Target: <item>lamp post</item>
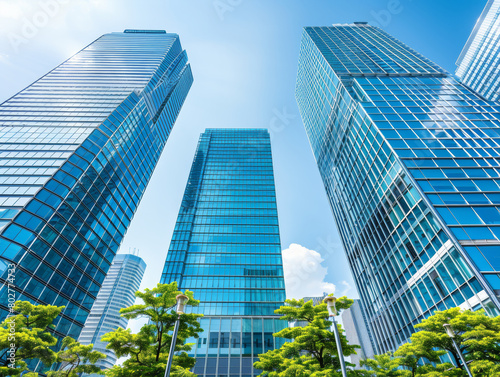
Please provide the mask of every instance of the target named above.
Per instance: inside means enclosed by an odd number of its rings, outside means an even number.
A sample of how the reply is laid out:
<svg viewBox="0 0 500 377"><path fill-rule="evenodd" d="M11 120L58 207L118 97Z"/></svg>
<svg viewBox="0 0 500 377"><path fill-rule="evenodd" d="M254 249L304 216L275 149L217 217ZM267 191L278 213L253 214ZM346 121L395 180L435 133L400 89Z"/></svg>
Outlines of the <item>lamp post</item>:
<svg viewBox="0 0 500 377"><path fill-rule="evenodd" d="M171 366L175 349L175 348L180 321L180 317L184 312L185 306L189 300L188 296L182 294L176 295L177 304L177 308L176 312L178 315L175 325L172 337L168 358L167 365L164 377L170 377Z"/></svg>
<svg viewBox="0 0 500 377"><path fill-rule="evenodd" d="M347 377L346 367L343 355L342 347L340 339L340 336L335 318L338 312L337 311L335 303L336 303L336 297L329 296L324 299L324 301L327 305L329 316L332 321L332 325L335 336L336 343L340 362L341 366L342 376Z"/></svg>
<svg viewBox="0 0 500 377"><path fill-rule="evenodd" d="M443 324L443 328L444 327L447 334L451 339L452 343L460 358L465 369L468 374L469 377L473 377L471 371L470 371L461 351L460 350L455 340L456 335L454 331L451 326L451 325L447 324Z"/></svg>

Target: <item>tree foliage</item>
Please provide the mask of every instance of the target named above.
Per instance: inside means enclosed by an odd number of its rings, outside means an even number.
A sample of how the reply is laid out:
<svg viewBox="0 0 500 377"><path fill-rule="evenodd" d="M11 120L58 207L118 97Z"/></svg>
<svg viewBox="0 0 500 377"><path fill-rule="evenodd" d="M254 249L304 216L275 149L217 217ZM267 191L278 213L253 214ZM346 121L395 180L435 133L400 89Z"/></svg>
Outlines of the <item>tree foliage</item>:
<svg viewBox="0 0 500 377"><path fill-rule="evenodd" d="M55 362L63 363L64 370L48 372L48 376L55 377L70 377L77 376L79 372L94 373L101 370L93 365L98 360L106 356L93 350L93 345L83 346L69 336L62 340L62 348L59 352L53 351L58 341L49 331L53 327L53 322L65 306L60 307L49 305L34 305L26 301L16 301L12 309L15 314L6 318L0 326L0 348L3 354L1 359L3 364L0 368L0 376L10 376L37 377L38 373L28 370L28 361L35 359L40 360L45 366L49 367ZM79 365L86 362L90 365ZM16 356L11 358L11 353ZM11 361L15 360L13 366Z"/></svg>
<svg viewBox="0 0 500 377"><path fill-rule="evenodd" d="M290 299L285 301L286 305L279 308L274 313L282 315L281 320L293 322L305 322L305 326L288 327L272 335L288 340L278 349L269 351L264 354L259 355L259 360L253 364L255 368L263 370L261 376L276 377L310 377L335 376L340 375L340 363L334 334L331 330L332 325L328 319L328 312L326 304L313 305L312 301ZM355 349L360 347L348 343L341 327L338 325L343 353L346 356L356 353ZM343 297L337 301L337 309L346 309L352 305L352 300ZM351 371L352 376L363 375L363 371Z"/></svg>
<svg viewBox="0 0 500 377"><path fill-rule="evenodd" d="M378 377L394 377L401 376L400 372L398 369L400 365L397 359L393 355L393 354L389 352L381 355L375 355L373 359L362 360L361 364L367 366L370 370L371 375L375 375Z"/></svg>
<svg viewBox="0 0 500 377"><path fill-rule="evenodd" d="M16 301L13 310L15 314L6 318L0 325L0 348L2 352L0 371L0 376L16 376L27 370L27 361L34 359L40 359L44 364L49 366L57 359L57 353L50 348L57 344L57 339L47 330L53 327L53 321L57 317L64 307L60 307L49 305L34 305L26 301ZM15 357L10 357L13 352L15 348ZM15 359L14 363L11 362Z"/></svg>
<svg viewBox="0 0 500 377"><path fill-rule="evenodd" d="M106 357L103 353L93 350L93 345L82 345L71 337L64 337L61 350L57 354L57 362L61 365L58 371L51 371L47 373L47 377L78 377L82 373L104 374L99 367L93 365L100 360Z"/></svg>
<svg viewBox="0 0 500 377"><path fill-rule="evenodd" d="M471 371L475 377L496 377L500 376L500 364L491 361L485 360L478 360L471 362L470 367Z"/></svg>
<svg viewBox="0 0 500 377"><path fill-rule="evenodd" d="M421 365L420 360L424 359L429 362L440 363L440 356L442 356L447 352L442 350L440 351L435 350L432 348L418 346L420 345L415 342L410 343L402 344L394 354L397 358L397 365L404 367L409 371L408 375L412 377L416 376L419 371L421 371Z"/></svg>
<svg viewBox="0 0 500 377"><path fill-rule="evenodd" d="M412 335L411 339L412 343L417 343L422 348L430 348L435 347L449 352L453 357L456 364L460 366L460 357L453 346L451 338L447 335L443 326L445 324L450 324L456 334L455 341L466 359L466 361L483 360L487 360L496 363L500 362L500 317L490 317L485 315L484 311L479 311L475 312L458 308L454 308L442 311L437 311L431 316L415 326L418 331Z"/></svg>
<svg viewBox="0 0 500 377"><path fill-rule="evenodd" d="M136 297L140 298L144 303L120 310L121 315L129 319L143 318L149 321L143 326L137 334L133 334L130 329L126 330L120 328L103 336L101 341L108 342L107 348L114 351L118 358L129 357L121 366L117 365L107 371L105 375L113 377L140 377L144 376L153 377L163 377L165 372L169 349L172 339L171 333L179 314L175 313L176 296L181 293L177 287L177 282L169 284L158 284L155 288L136 293ZM181 314L180 323L175 351L181 353L174 356L171 375L176 377L187 376L196 376L189 371L195 364L195 359L187 355L186 351L190 351L193 344L184 344L186 339L191 337L198 338L198 333L202 331L197 320L202 314ZM197 306L200 302L194 299L193 292L187 291L183 293L189 297L188 306Z"/></svg>
<svg viewBox="0 0 500 377"><path fill-rule="evenodd" d="M375 376L433 377L444 376L455 377L467 375L460 361L460 356L453 345L452 340L447 334L443 325L449 323L456 335L454 339L470 367L474 376L481 377L500 376L500 317L487 317L483 311L475 312L458 308L453 308L442 311L436 311L433 315L414 326L418 331L411 336L411 342L401 345L394 355L388 354L377 356L364 362L371 369L371 373ZM450 355L455 364L441 361L446 354Z"/></svg>

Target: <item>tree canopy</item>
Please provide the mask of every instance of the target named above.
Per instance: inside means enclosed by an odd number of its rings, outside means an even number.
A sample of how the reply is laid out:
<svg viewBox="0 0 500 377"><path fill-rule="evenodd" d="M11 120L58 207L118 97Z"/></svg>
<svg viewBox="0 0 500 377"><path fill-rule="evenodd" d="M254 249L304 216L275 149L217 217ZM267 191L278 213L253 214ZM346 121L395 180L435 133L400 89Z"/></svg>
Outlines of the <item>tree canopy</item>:
<svg viewBox="0 0 500 377"><path fill-rule="evenodd" d="M286 328L272 335L288 340L280 348L260 355L258 361L254 363L254 368L263 370L261 376L276 377L301 377L340 376L340 363L334 334L331 330L332 323L328 319L328 311L325 302L315 306L312 301L290 299L285 301L285 305L274 312L282 315L281 319L286 321L304 323L304 326L296 326ZM338 325L341 343L344 356L353 355L359 346L348 344L347 340L340 325ZM346 309L352 305L353 301L342 296L337 302L337 309ZM351 375L363 375L363 371L351 371Z"/></svg>
<svg viewBox="0 0 500 377"><path fill-rule="evenodd" d="M47 373L47 377L78 377L81 373L94 374L105 374L102 370L94 364L107 356L102 353L93 350L93 345L82 345L71 337L64 337L61 350L57 354L57 362L61 365L58 371L51 371Z"/></svg>
<svg viewBox="0 0 500 377"><path fill-rule="evenodd" d="M25 377L35 377L39 374L29 370L28 365L29 361L36 359L40 360L47 368L57 362L61 365L60 370L48 372L49 377L76 377L80 372L91 373L96 373L101 370L92 364L106 356L93 350L93 345L84 346L70 337L63 338L62 349L57 352L53 349L57 346L57 340L49 330L54 327L53 322L64 308L50 305L35 305L26 301L16 301L12 308L12 315L7 317L0 326L0 348L3 354L1 359L3 363L0 367L0 376L17 376L21 374Z"/></svg>
<svg viewBox="0 0 500 377"><path fill-rule="evenodd" d="M418 331L411 335L410 343L402 344L394 354L377 355L373 359L365 360L364 364L371 368L370 372L375 376L398 376L413 377L418 376L427 377L450 376L448 377L467 376L451 338L447 334L443 325L449 323L455 334L455 341L475 377L491 377L500 375L500 317L489 317L482 311L463 310L459 308L453 308L442 311L437 311L431 316L414 326ZM444 362L446 353L450 355L455 365L449 362Z"/></svg>
<svg viewBox="0 0 500 377"><path fill-rule="evenodd" d="M140 298L143 303L120 310L121 315L129 319L143 318L148 321L137 334L133 334L130 329L125 330L120 328L103 336L101 341L108 342L107 348L113 350L118 358L129 357L122 365L116 365L106 372L106 376L117 377L163 377L165 372L169 349L172 339L171 334L178 316L175 310L176 296L182 293L178 290L177 283L159 284L155 288L136 293L136 297ZM189 337L198 338L198 333L202 331L197 318L203 316L200 314L181 314L180 323L175 349L179 353L174 356L172 367L171 376L196 376L188 370L195 365L195 358L189 357L186 352L191 350L193 344L184 344ZM187 290L183 293L189 297L188 306L197 306L200 302L194 299L193 292Z"/></svg>
<svg viewBox="0 0 500 377"><path fill-rule="evenodd" d="M55 351L51 348L57 344L57 339L47 330L53 327L53 321L57 317L64 307L60 307L49 305L34 305L26 301L16 301L13 307L13 315L7 317L0 325L0 348L2 352L0 371L0 376L16 376L29 369L27 362L33 359L40 359L44 364L49 366L56 361L57 355Z"/></svg>

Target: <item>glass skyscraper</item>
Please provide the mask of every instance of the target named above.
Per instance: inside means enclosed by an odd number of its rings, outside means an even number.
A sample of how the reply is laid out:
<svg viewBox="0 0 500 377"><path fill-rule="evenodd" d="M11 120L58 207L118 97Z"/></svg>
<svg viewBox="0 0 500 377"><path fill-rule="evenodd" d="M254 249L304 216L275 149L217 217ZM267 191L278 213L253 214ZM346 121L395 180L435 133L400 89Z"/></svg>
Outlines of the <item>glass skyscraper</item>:
<svg viewBox="0 0 500 377"><path fill-rule="evenodd" d="M497 101L500 97L500 0L489 0L486 5L462 51L457 61L457 67L456 74L462 82L489 100Z"/></svg>
<svg viewBox="0 0 500 377"><path fill-rule="evenodd" d="M101 341L102 336L107 333L115 330L120 327L126 329L128 323L128 319L120 315L120 310L134 304L136 298L135 294L139 289L146 268L146 264L140 257L130 254L117 254L113 260L108 272L78 340L82 344L86 345L90 344L94 345L94 350L104 353L107 357L94 364L102 369L108 369L114 366L117 359L113 351L106 349L107 343ZM98 377L98 374L92 374L93 377Z"/></svg>
<svg viewBox="0 0 500 377"><path fill-rule="evenodd" d="M259 354L281 346L281 340L271 335L288 325L273 313L285 301L285 293L271 148L269 133L263 129L207 129L200 137L161 279L162 284L177 281L181 290L193 290L195 298L201 300L200 306L191 310L205 315L200 321L204 331L197 340L193 339L187 341L195 343L191 355L196 357L195 374L206 377L224 376L245 377L257 374L252 365Z"/></svg>
<svg viewBox="0 0 500 377"><path fill-rule="evenodd" d="M7 314L7 289L5 283L7 264L14 263L17 267L14 276L16 299L66 307L55 322L55 335L60 338L68 335L78 338L103 281L135 212L193 80L186 53L182 50L178 35L163 31L127 30L122 33L112 33L104 35L35 82L0 105L0 286L0 317Z"/></svg>
<svg viewBox="0 0 500 377"><path fill-rule="evenodd" d="M475 310L483 307L490 314L499 314L500 267L500 106L483 98L430 61L380 29L364 23L326 27L306 27L303 32L296 89L298 105L327 193L356 284L377 353L393 350L409 338L415 324L435 311L458 306Z"/></svg>

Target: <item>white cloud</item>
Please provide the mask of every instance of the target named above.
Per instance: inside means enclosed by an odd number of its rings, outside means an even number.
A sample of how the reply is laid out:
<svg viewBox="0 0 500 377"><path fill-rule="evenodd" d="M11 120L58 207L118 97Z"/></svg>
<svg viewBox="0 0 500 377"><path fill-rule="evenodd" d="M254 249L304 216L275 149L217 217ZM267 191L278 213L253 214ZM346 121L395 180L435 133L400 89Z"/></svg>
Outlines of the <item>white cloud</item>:
<svg viewBox="0 0 500 377"><path fill-rule="evenodd" d="M0 1L0 18L5 19L19 19L23 13L23 5L20 1L16 1L16 2L4 0L5 1Z"/></svg>
<svg viewBox="0 0 500 377"><path fill-rule="evenodd" d="M286 292L287 298L294 298L298 299L308 296L320 296L325 292L329 294L335 292L335 285L324 281L327 272L327 268L322 266L323 259L317 251L310 250L298 244L291 244L288 248L283 251L283 258Z"/></svg>
<svg viewBox="0 0 500 377"><path fill-rule="evenodd" d="M348 296L349 292L351 291L352 287L347 281L343 280L341 283L344 288L340 294L339 292L339 297L346 296Z"/></svg>

